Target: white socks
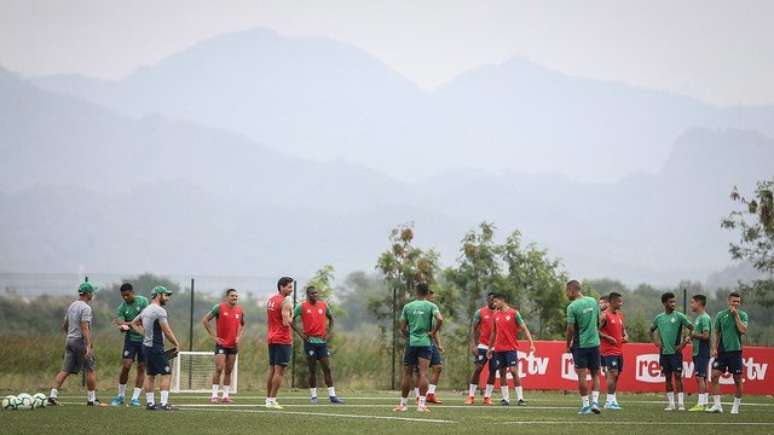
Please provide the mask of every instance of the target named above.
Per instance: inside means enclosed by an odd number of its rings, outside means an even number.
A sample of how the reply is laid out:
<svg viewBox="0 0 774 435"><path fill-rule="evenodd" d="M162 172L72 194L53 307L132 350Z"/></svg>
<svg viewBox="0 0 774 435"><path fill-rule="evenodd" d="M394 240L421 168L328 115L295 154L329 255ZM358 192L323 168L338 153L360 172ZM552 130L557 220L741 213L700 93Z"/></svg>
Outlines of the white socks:
<svg viewBox="0 0 774 435"><path fill-rule="evenodd" d="M56 388L52 388L50 392L49 397L52 398L56 399L58 394L58 390Z"/></svg>
<svg viewBox="0 0 774 435"><path fill-rule="evenodd" d="M211 397L213 398L217 398L219 387L219 385L217 384L213 384L212 387L212 393Z"/></svg>
<svg viewBox="0 0 774 435"><path fill-rule="evenodd" d="M400 405L402 406L406 406L408 402L408 398L406 397L401 397L400 401Z"/></svg>
<svg viewBox="0 0 774 435"><path fill-rule="evenodd" d="M419 407L425 407L426 405L426 397L424 396L419 396Z"/></svg>
<svg viewBox="0 0 774 435"><path fill-rule="evenodd" d="M673 406L675 405L675 397L674 392L667 392L666 394L668 401L669 404Z"/></svg>
<svg viewBox="0 0 774 435"><path fill-rule="evenodd" d="M684 404L684 393L682 392L680 392L677 394L678 406L683 406Z"/></svg>
<svg viewBox="0 0 774 435"><path fill-rule="evenodd" d="M428 395L435 394L436 388L438 386L431 384L429 384L427 393Z"/></svg>
<svg viewBox="0 0 774 435"><path fill-rule="evenodd" d="M491 397L494 390L494 385L492 384L487 384L486 387L484 397Z"/></svg>
<svg viewBox="0 0 774 435"><path fill-rule="evenodd" d="M266 403L267 405L271 404L275 404L276 402L276 398L271 397L267 397L266 399Z"/></svg>
<svg viewBox="0 0 774 435"><path fill-rule="evenodd" d="M153 405L155 404L155 393L153 392L146 392L146 404Z"/></svg>
<svg viewBox="0 0 774 435"><path fill-rule="evenodd" d="M417 387L415 387L414 392L416 397L420 397L420 389Z"/></svg>
<svg viewBox="0 0 774 435"><path fill-rule="evenodd" d="M142 389L140 388L135 387L133 391L132 397L131 400L139 400L140 396L141 392L142 394Z"/></svg>
<svg viewBox="0 0 774 435"><path fill-rule="evenodd" d="M118 392L118 396L123 397L125 397L126 389L126 384L119 384Z"/></svg>
<svg viewBox="0 0 774 435"><path fill-rule="evenodd" d="M736 398L735 396L734 401L732 407L732 413L737 413L739 410L740 405L741 407L741 398Z"/></svg>
<svg viewBox="0 0 774 435"><path fill-rule="evenodd" d="M509 388L506 386L502 386L501 388L501 392L502 398L506 400L507 401L509 401L510 398L509 393Z"/></svg>
<svg viewBox="0 0 774 435"><path fill-rule="evenodd" d="M310 395L312 399L314 399L318 397L317 389L316 387L314 388L310 388Z"/></svg>
<svg viewBox="0 0 774 435"><path fill-rule="evenodd" d="M523 389L521 386L518 386L516 387L515 388L517 402L519 400L523 400Z"/></svg>
<svg viewBox="0 0 774 435"><path fill-rule="evenodd" d="M222 393L222 397L224 398L228 398L230 393L230 385L224 385L223 388Z"/></svg>
<svg viewBox="0 0 774 435"><path fill-rule="evenodd" d="M96 392L94 391L87 391L87 399L90 403L91 402L95 401L96 397Z"/></svg>
<svg viewBox="0 0 774 435"><path fill-rule="evenodd" d="M583 407L587 407L590 406L589 396L587 395L585 396L581 396L582 404Z"/></svg>
<svg viewBox="0 0 774 435"><path fill-rule="evenodd" d="M328 387L328 396L331 397L336 397L335 387L331 386L332 387Z"/></svg>
<svg viewBox="0 0 774 435"><path fill-rule="evenodd" d="M167 390L162 390L160 393L160 397L161 405L163 406L167 404L168 403L169 391Z"/></svg>
<svg viewBox="0 0 774 435"><path fill-rule="evenodd" d="M600 393L599 391L592 391L591 398L591 402L594 403L598 403L598 401Z"/></svg>
<svg viewBox="0 0 774 435"><path fill-rule="evenodd" d="M468 396L474 397L476 393L477 389L477 385L475 384L469 384L469 389Z"/></svg>
<svg viewBox="0 0 774 435"><path fill-rule="evenodd" d="M611 393L613 394L607 394L606 399L606 403L608 404L612 404L617 403L617 401L615 393Z"/></svg>
<svg viewBox="0 0 774 435"><path fill-rule="evenodd" d="M713 396L714 402L714 404L718 406L722 406L721 401L721 396L719 395L715 395Z"/></svg>

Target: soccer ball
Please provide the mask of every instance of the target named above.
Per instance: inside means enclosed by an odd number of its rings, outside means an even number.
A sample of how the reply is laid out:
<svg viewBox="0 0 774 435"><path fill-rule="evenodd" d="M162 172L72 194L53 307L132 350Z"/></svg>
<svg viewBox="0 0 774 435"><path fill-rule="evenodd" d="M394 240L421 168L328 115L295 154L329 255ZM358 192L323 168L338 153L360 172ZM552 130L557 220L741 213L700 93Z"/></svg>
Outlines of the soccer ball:
<svg viewBox="0 0 774 435"><path fill-rule="evenodd" d="M33 409L43 408L47 406L47 399L45 395L41 393L37 393L32 396L33 400Z"/></svg>
<svg viewBox="0 0 774 435"><path fill-rule="evenodd" d="M16 409L18 404L18 400L16 396L10 395L9 395L2 399L2 406L3 410L14 410Z"/></svg>
<svg viewBox="0 0 774 435"><path fill-rule="evenodd" d="M17 405L17 409L22 410L28 410L32 409L33 399L30 395L26 393L22 393L17 396L18 403Z"/></svg>

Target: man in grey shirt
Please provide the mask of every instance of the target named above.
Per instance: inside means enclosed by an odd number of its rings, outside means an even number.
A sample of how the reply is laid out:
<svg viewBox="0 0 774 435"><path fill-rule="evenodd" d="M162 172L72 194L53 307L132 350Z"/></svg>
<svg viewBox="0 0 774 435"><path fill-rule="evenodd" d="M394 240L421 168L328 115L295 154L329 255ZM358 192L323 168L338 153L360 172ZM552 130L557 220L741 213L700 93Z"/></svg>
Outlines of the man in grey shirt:
<svg viewBox="0 0 774 435"><path fill-rule="evenodd" d="M131 323L131 328L144 336L143 345L146 373L144 387L146 395L146 410L175 410L168 401L171 378L171 369L168 358L164 350L164 337L171 341L175 348L179 349L179 343L172 331L167 320L167 312L164 307L173 293L160 285L153 289L151 302ZM155 405L155 379L157 375L161 375L160 388L160 406Z"/></svg>
<svg viewBox="0 0 774 435"><path fill-rule="evenodd" d="M99 406L100 402L96 398L95 388L96 384L96 378L95 371L96 363L93 351L91 334L92 324L92 309L88 303L94 298L94 288L90 283L86 282L80 285L78 290L79 299L70 304L64 318L63 329L66 335L64 358L62 370L56 376L48 400L50 405L59 406L61 402L57 401L58 390L70 374L77 374L82 369L86 371L87 395L87 406Z"/></svg>

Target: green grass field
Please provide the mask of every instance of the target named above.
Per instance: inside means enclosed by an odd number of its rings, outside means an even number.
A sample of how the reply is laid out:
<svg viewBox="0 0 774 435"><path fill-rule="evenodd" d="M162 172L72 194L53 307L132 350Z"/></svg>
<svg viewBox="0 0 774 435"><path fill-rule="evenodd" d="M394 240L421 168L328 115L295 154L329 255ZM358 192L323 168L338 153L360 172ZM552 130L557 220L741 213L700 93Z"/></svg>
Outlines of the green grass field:
<svg viewBox="0 0 774 435"><path fill-rule="evenodd" d="M264 396L248 392L233 397L237 401L231 405L210 405L207 395L178 394L172 396L171 402L180 408L178 412L150 412L140 409L124 408L86 408L84 395L68 395L60 397L66 406L32 411L0 411L0 425L3 433L18 434L62 433L67 434L228 434L251 433L289 434L298 433L371 433L375 434L442 433L510 433L529 434L562 433L668 434L707 433L759 434L774 433L774 398L745 397L741 415L729 415L730 404L724 405L726 413L721 415L681 412L664 412L662 397L651 394L618 394L623 411L605 411L600 415L580 416L576 414L579 403L577 395L557 393L526 392L527 407L465 406L461 395L450 392L440 392L444 405L433 405L429 414L418 414L413 406L405 413L392 412L399 395L389 392L376 392L353 395L341 394L347 404L334 406L322 401L317 405L310 405L306 393L298 391L281 394L279 399L285 410L268 410L263 407ZM694 405L695 395L687 399L688 405ZM103 393L101 400L109 401L110 397Z"/></svg>

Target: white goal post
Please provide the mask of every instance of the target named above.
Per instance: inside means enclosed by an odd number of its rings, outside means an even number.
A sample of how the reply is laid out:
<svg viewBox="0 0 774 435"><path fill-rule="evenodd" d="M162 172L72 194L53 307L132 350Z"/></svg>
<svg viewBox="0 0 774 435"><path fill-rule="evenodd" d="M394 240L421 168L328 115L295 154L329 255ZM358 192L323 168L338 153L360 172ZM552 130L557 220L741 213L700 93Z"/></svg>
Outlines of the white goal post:
<svg viewBox="0 0 774 435"><path fill-rule="evenodd" d="M213 352L195 352L181 351L174 360L171 385L171 392L176 393L200 393L211 392L212 376L215 368ZM230 393L236 394L238 385L238 364L239 359L237 354L232 373Z"/></svg>

